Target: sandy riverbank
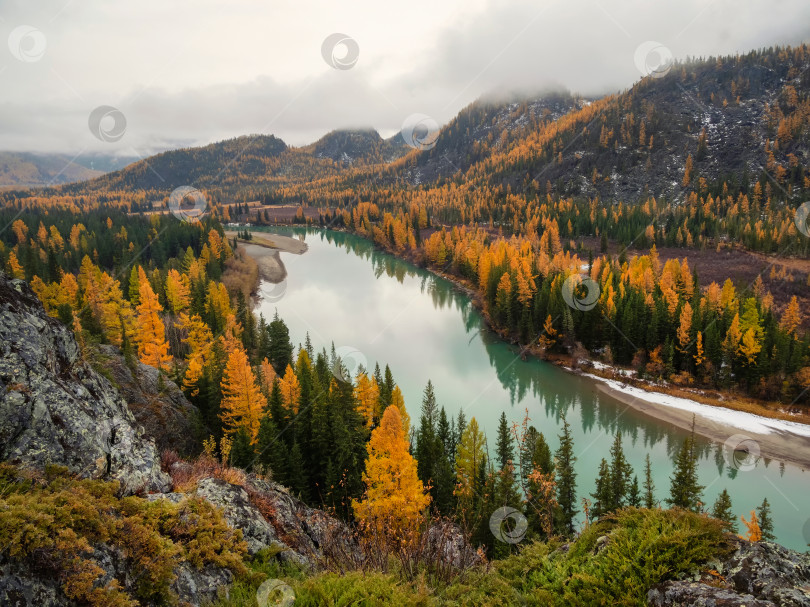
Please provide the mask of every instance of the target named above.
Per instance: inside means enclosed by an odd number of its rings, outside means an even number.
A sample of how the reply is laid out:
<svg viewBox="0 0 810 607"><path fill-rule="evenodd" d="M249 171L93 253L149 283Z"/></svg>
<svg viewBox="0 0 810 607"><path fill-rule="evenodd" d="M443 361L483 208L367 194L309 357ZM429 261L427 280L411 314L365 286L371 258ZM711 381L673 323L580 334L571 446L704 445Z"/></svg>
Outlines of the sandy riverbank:
<svg viewBox="0 0 810 607"><path fill-rule="evenodd" d="M661 421L686 430L691 429L694 416L696 434L721 444L728 443L732 448L742 442L749 446L749 441L743 441L743 436L753 440L757 444L761 457L792 463L804 469L810 468L810 425L770 418L678 397L633 386L587 373L580 374L594 381L596 389L642 413Z"/></svg>
<svg viewBox="0 0 810 607"><path fill-rule="evenodd" d="M253 238L249 241L238 239L239 247L243 249L247 255L258 263L260 278L272 283L279 283L286 278L287 272L279 254L282 251L295 254L303 254L308 248L305 242L291 237L274 234L265 234L252 232ZM233 231L226 231L225 234L228 239L238 238L238 233Z"/></svg>

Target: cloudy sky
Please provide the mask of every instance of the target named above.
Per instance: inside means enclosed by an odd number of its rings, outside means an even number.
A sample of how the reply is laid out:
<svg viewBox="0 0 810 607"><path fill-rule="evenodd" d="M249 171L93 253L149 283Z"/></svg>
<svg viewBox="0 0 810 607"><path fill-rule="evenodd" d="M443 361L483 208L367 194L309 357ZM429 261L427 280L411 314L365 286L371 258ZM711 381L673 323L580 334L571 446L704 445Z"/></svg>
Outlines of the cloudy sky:
<svg viewBox="0 0 810 607"><path fill-rule="evenodd" d="M530 93L550 87L564 87L590 96L627 88L640 77L638 48L652 40L678 58L743 52L764 46L810 42L810 1L801 0L411 0L407 2L296 0L139 0L131 2L92 0L0 0L0 37L9 43L0 49L0 150L57 151L71 155L98 152L133 156L250 133L272 133L293 145L303 145L336 128L372 126L386 136L395 133L410 114L423 113L444 124L466 105L487 93ZM94 131L88 126L92 112L100 105L115 109L95 114L106 116ZM323 50L324 40L338 32L350 38L344 43Z"/></svg>

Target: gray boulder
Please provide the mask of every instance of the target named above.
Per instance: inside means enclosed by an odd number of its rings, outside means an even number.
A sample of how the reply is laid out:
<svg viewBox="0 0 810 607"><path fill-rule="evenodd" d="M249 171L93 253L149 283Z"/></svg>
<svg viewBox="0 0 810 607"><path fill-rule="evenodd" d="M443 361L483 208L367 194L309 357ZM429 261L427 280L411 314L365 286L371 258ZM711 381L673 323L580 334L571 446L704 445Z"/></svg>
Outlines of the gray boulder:
<svg viewBox="0 0 810 607"><path fill-rule="evenodd" d="M165 491L170 487L169 478L161 470L154 442L145 437L124 400L114 387L83 360L72 332L57 320L47 316L42 305L26 283L0 275L0 460L40 468L48 464L64 465L79 476L120 481L122 493Z"/></svg>
<svg viewBox="0 0 810 607"><path fill-rule="evenodd" d="M712 564L719 576L711 579L667 581L650 589L647 596L648 604L657 607L678 607L682 606L713 607L810 607L810 554L796 552L774 543L766 542L749 542L733 536L728 537L734 548L733 552L720 562Z"/></svg>

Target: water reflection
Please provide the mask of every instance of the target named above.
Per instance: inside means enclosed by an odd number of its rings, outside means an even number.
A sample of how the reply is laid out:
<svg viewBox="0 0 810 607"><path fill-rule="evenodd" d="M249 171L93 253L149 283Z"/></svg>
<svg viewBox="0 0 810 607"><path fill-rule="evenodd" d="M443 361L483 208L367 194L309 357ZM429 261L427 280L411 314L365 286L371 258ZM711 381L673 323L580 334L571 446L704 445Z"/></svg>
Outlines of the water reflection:
<svg viewBox="0 0 810 607"><path fill-rule="evenodd" d="M601 457L607 457L615 433L621 430L626 453L637 475L642 477L645 455L650 454L658 500L668 496L672 462L687 433L635 410L597 389L592 382L533 359L522 360L518 350L487 330L469 298L451 283L413 265L376 250L370 242L344 232L299 229L272 230L305 238L311 249L304 256L282 255L289 273L287 290L281 302L262 304L264 316L272 316L274 306L289 325L294 343L302 343L308 331L316 348L349 345L361 351L371 364L390 365L412 419L419 419L422 389L429 378L435 383L438 402L454 417L463 409L468 419L474 415L492 442L500 413L505 411L510 422L521 423L527 409L533 425L546 436L552 449L556 449L563 414L572 426L577 453L578 495L585 498L592 490ZM727 465L721 446L701 439L695 442L701 459L700 478L709 505L725 487L731 495L736 515L746 514L767 496L771 504L778 538L790 547L803 549L801 529L810 512L810 487L801 469L761 459L754 470L743 472Z"/></svg>

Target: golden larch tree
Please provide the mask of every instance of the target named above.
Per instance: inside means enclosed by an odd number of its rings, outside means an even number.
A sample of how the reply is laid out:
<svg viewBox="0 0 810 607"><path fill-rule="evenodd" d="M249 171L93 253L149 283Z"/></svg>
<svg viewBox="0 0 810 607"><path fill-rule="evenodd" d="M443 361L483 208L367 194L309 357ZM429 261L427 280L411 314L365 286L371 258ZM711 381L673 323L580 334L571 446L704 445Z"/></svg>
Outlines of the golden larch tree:
<svg viewBox="0 0 810 607"><path fill-rule="evenodd" d="M406 408L403 395L399 387L395 385L392 391L391 398L391 405L396 407L399 411L404 432L407 437L410 432L410 417Z"/></svg>
<svg viewBox="0 0 810 607"><path fill-rule="evenodd" d="M355 389L355 396L358 402L358 408L365 420L368 427L372 427L379 404L379 387L374 377L369 378L366 373L360 373L357 378Z"/></svg>
<svg viewBox="0 0 810 607"><path fill-rule="evenodd" d="M256 383L254 374L245 351L241 348L235 348L230 354L224 371L221 386L223 396L221 406L222 411L220 417L228 434L233 433L243 427L251 438L251 443L255 444L259 429L260 421L267 406L267 401Z"/></svg>
<svg viewBox="0 0 810 607"><path fill-rule="evenodd" d="M280 381L280 387L285 408L297 415L300 403L301 389L300 383L291 365L288 365L283 376Z"/></svg>
<svg viewBox="0 0 810 607"><path fill-rule="evenodd" d="M780 322L780 326L786 333L794 336L794 338L798 339L798 335L796 331L801 322L801 317L799 305L796 296L793 296L783 314Z"/></svg>
<svg viewBox="0 0 810 607"><path fill-rule="evenodd" d="M417 474L416 462L409 452L409 445L401 420L398 408L392 404L384 412L380 426L373 431L367 447L369 457L363 477L366 489L362 502L353 500L354 513L363 528L371 535L386 538L395 545L406 545L415 539L422 513L430 502L430 498Z"/></svg>
<svg viewBox="0 0 810 607"><path fill-rule="evenodd" d="M143 268L139 268L139 298L136 340L138 347L138 355L141 362L159 369L164 369L171 361L165 336L165 328L160 316L162 307L147 278Z"/></svg>

